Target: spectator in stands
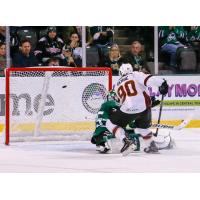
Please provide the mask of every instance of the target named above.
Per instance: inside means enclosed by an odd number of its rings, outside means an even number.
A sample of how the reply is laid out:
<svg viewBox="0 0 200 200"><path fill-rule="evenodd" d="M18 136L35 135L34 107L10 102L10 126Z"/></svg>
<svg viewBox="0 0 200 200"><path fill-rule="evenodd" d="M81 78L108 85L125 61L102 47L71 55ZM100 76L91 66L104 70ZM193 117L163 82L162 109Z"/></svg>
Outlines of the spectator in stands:
<svg viewBox="0 0 200 200"><path fill-rule="evenodd" d="M60 66L59 61L59 59L57 58L50 58L47 62L48 66Z"/></svg>
<svg viewBox="0 0 200 200"><path fill-rule="evenodd" d="M38 61L36 57L32 51L31 50L31 44L29 40L27 39L25 39L21 41L21 46L18 53L16 54L15 55L13 59L13 67L31 67L38 66Z"/></svg>
<svg viewBox="0 0 200 200"><path fill-rule="evenodd" d="M132 66L134 71L141 71L145 73L151 73L147 64L145 56L143 52L143 48L141 43L138 41L133 41L131 47L131 51L127 53L126 54L124 57L124 63L130 63Z"/></svg>
<svg viewBox="0 0 200 200"><path fill-rule="evenodd" d="M11 26L10 29L10 56L13 58L16 53L18 52L20 44L20 40L18 36L17 31L19 27L13 26Z"/></svg>
<svg viewBox="0 0 200 200"><path fill-rule="evenodd" d="M46 63L49 58L56 57L60 59L61 58L62 50L64 44L62 39L57 36L57 31L56 27L51 26L53 27L48 27L47 31L47 35L41 38L38 43L35 52L35 54L39 61L40 62L42 62L43 64L47 64Z"/></svg>
<svg viewBox="0 0 200 200"><path fill-rule="evenodd" d="M136 41L140 41L140 43L145 44L145 53L146 59L150 61L154 61L154 57L153 53L154 47L154 27L152 26L129 26L126 30L127 35L129 35L129 37Z"/></svg>
<svg viewBox="0 0 200 200"><path fill-rule="evenodd" d="M63 48L63 57L61 61L62 64L60 65L64 66L77 67L76 62L74 60L71 49L67 49Z"/></svg>
<svg viewBox="0 0 200 200"><path fill-rule="evenodd" d="M65 66L80 67L82 66L82 49L80 41L80 36L76 33L72 33L71 32L70 39L69 43L64 45L63 49L62 64L63 65Z"/></svg>
<svg viewBox="0 0 200 200"><path fill-rule="evenodd" d="M6 28L5 26L0 26L0 42L4 43L5 42Z"/></svg>
<svg viewBox="0 0 200 200"><path fill-rule="evenodd" d="M187 38L188 42L192 45L196 45L199 44L200 40L200 26L191 26L189 31L188 32Z"/></svg>
<svg viewBox="0 0 200 200"><path fill-rule="evenodd" d="M159 27L159 38L161 45L161 52L169 55L170 57L170 61L169 65L172 67L176 67L177 66L176 59L176 52L179 47L183 47L187 39L187 33L183 26L164 26L163 27Z"/></svg>
<svg viewBox="0 0 200 200"><path fill-rule="evenodd" d="M3 76L4 76L4 70L6 67L6 47L5 43L0 42L0 77Z"/></svg>
<svg viewBox="0 0 200 200"><path fill-rule="evenodd" d="M65 44L69 42L69 39L71 35L71 33L78 33L79 34L76 26L65 26L63 27L59 27L60 30L61 28L60 33L61 31L61 36Z"/></svg>
<svg viewBox="0 0 200 200"><path fill-rule="evenodd" d="M196 52L198 60L199 62L200 60L200 26L191 26L189 31L188 32L187 40L188 40L189 45L191 45Z"/></svg>
<svg viewBox="0 0 200 200"><path fill-rule="evenodd" d="M119 68L123 62L122 58L120 54L120 50L118 45L117 44L113 44L109 50L109 51L108 55L104 57L103 62L98 65L105 67L109 67L113 69L112 70L113 75L118 75L119 73Z"/></svg>
<svg viewBox="0 0 200 200"><path fill-rule="evenodd" d="M91 41L89 41L89 44L94 44L101 47L102 46L108 46L112 44L112 40L114 33L114 32L111 27L105 26L93 26L89 28L90 35L92 36Z"/></svg>
<svg viewBox="0 0 200 200"><path fill-rule="evenodd" d="M87 44L88 45L92 45L96 46L98 50L99 58L99 59L101 63L104 56L105 56L108 51L108 46L109 48L112 44L112 43L114 32L112 29L112 27L106 26L93 26L89 27L89 40Z"/></svg>

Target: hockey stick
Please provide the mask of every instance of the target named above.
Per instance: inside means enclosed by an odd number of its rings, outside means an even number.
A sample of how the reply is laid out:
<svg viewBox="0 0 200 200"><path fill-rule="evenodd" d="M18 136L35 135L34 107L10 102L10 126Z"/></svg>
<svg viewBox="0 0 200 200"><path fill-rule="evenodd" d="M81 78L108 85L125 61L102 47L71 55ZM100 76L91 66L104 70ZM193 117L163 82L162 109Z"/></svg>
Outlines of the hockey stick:
<svg viewBox="0 0 200 200"><path fill-rule="evenodd" d="M151 127L159 129L165 129L178 130L182 130L184 128L190 123L191 119L189 116L188 118L187 118L180 123L179 125L175 126L170 125L158 124L152 124Z"/></svg>
<svg viewBox="0 0 200 200"><path fill-rule="evenodd" d="M164 96L165 95L162 95L162 99L161 100L159 113L158 122L157 124L160 124L161 115L163 106ZM156 133L153 135L156 136L158 135L158 131L159 129L157 126Z"/></svg>

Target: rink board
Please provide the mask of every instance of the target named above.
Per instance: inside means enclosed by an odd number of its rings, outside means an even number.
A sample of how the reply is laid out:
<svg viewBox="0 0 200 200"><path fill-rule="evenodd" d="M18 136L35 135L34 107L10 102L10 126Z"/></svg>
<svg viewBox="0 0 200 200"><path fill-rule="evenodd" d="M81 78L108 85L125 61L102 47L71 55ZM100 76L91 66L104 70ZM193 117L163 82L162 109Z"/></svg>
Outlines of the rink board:
<svg viewBox="0 0 200 200"><path fill-rule="evenodd" d="M94 131L95 127L95 123L93 122L70 122L66 123L62 122L64 123L46 123L42 124L41 129L43 131L62 131L66 133L81 132L86 132L86 131L90 132ZM24 132L33 132L34 128L34 124L26 123L28 124L21 124L16 127L15 128L16 131L18 129ZM173 125L175 126L180 124L182 120L163 120L162 119L161 124ZM185 127L188 128L199 128L200 126L199 127L200 120L191 120L191 122ZM0 133L2 132L4 128L4 123L0 124ZM153 123L157 123L157 120L153 120Z"/></svg>
<svg viewBox="0 0 200 200"><path fill-rule="evenodd" d="M200 128L200 91L199 76L165 76L164 78L168 81L169 85L169 90L168 94L165 98L163 110L161 123L166 124L177 125L190 114L194 114L190 123L187 127L190 128ZM67 122L63 119L59 123L54 121L53 115L49 118L50 120L42 125L42 129L47 130L47 131L52 129L60 131L64 130L68 132L79 131L94 131L94 121L96 114L89 112L82 104L81 100L77 98L80 96L77 91L71 95L73 96L77 95L75 99L77 100L70 102L72 106L69 111L70 114L79 112L80 113L84 113L84 117L83 121L78 115L76 120L71 122ZM3 97L5 96L5 79L1 77L0 82L0 131L3 131L5 117L4 116L4 101ZM56 101L64 101L68 99L60 99L64 91L61 86L64 81L66 84L66 80L62 80L62 81L56 84L60 86L55 91L55 87L51 89L50 94L53 98L56 106ZM33 123L21 123L18 128L22 128L25 130L29 131L33 129L34 125ZM154 123L156 122L158 117L159 107L157 107L152 109L152 115ZM79 93L81 93L81 97L86 86L90 84L92 81L88 79L81 83L84 86L80 88ZM149 88L150 95L155 95L160 98L157 88ZM68 78L68 88L70 85L74 80ZM107 83L102 78L99 82L100 82L104 85ZM117 81L118 77L113 77L113 84ZM32 93L29 91L30 95L36 96L37 94ZM65 117L69 114L65 113ZM37 82L40 84L40 81Z"/></svg>

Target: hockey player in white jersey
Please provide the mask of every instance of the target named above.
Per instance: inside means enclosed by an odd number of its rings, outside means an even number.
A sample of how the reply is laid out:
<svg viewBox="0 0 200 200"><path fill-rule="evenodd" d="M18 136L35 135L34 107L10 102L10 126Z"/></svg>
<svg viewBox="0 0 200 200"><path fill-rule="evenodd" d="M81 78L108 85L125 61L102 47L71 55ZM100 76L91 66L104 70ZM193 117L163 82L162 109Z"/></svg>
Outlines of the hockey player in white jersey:
<svg viewBox="0 0 200 200"><path fill-rule="evenodd" d="M115 112L110 116L110 120L107 120L106 126L109 131L113 133L115 137L123 141L124 145L121 150L122 153L129 150L134 147L133 142L129 140L125 135L124 129L131 121L135 120L136 129L134 133L139 134L143 137L145 145L144 151L147 153L154 153L159 151L155 144L152 137L153 133L148 129L151 124L151 101L150 97L148 93L148 86L155 86L159 87L159 90L162 95L166 95L168 91L168 86L167 82L163 79L153 76L149 74L145 74L142 72L136 72L138 71L133 72L133 67L129 64L122 64L119 70L119 75L121 76L117 83L115 84L114 89L117 95L120 100L121 105L120 109Z"/></svg>

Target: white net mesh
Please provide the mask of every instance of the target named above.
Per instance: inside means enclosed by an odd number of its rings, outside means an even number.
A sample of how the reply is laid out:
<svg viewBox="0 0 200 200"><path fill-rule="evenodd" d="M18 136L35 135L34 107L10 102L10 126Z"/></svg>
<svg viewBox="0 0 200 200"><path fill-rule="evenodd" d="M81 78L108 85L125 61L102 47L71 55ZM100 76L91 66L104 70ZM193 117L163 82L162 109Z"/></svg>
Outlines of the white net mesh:
<svg viewBox="0 0 200 200"><path fill-rule="evenodd" d="M10 95L9 102L10 107L9 122L10 132L9 130L10 141L45 140L84 139L89 138L94 130L94 120L97 112L106 97L106 95L109 85L109 72L97 70L95 71L80 71L76 68L77 71L63 71L69 69L61 68L59 70L49 71L44 71L41 69L32 72L30 68L25 71L10 71L10 78L9 91Z"/></svg>

